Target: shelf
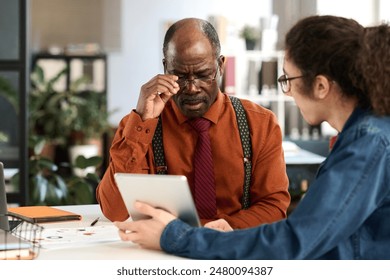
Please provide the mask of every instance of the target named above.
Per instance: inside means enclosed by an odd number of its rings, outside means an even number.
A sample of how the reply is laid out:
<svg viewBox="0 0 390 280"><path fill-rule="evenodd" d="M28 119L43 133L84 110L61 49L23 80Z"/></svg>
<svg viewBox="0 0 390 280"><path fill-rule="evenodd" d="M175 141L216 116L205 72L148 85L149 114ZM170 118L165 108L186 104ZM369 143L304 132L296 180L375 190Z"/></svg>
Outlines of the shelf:
<svg viewBox="0 0 390 280"><path fill-rule="evenodd" d="M253 50L249 50L244 53L244 54L246 57L246 59L255 60L264 60L275 59L275 58L279 60L284 58L284 51L267 51Z"/></svg>
<svg viewBox="0 0 390 280"><path fill-rule="evenodd" d="M251 102L259 103L278 102L294 102L294 100L292 97L284 95L277 94L265 95L247 95L244 94L240 95L236 95L236 97L243 99L247 99L253 101Z"/></svg>
<svg viewBox="0 0 390 280"><path fill-rule="evenodd" d="M68 69L64 79L58 82L57 86L58 86L57 90L69 90L71 83L83 76L88 78L90 82L88 89L100 92L106 92L107 76L107 59L106 54L98 53L100 54L86 54L66 55L68 54L53 55L45 53L40 53L33 55L32 62L33 67L38 64L44 71L47 77L53 77L60 71L65 68Z"/></svg>
<svg viewBox="0 0 390 280"><path fill-rule="evenodd" d="M283 137L287 137L292 131L302 134L310 127L301 116L293 98L283 93L277 80L283 73L284 51L274 50L275 51L244 50L235 53L231 53L226 56L224 87L221 88L227 93L243 99L249 100L273 111L276 116L282 132Z"/></svg>

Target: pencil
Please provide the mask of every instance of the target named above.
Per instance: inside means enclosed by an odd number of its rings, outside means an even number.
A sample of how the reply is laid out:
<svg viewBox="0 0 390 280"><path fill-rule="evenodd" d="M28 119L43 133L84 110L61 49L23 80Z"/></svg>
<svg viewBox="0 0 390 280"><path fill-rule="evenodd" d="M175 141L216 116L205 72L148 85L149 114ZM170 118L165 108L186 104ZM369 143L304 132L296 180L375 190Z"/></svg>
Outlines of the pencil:
<svg viewBox="0 0 390 280"><path fill-rule="evenodd" d="M96 225L96 224L99 220L100 217L98 217L93 221L92 222L90 225L92 228L92 226Z"/></svg>

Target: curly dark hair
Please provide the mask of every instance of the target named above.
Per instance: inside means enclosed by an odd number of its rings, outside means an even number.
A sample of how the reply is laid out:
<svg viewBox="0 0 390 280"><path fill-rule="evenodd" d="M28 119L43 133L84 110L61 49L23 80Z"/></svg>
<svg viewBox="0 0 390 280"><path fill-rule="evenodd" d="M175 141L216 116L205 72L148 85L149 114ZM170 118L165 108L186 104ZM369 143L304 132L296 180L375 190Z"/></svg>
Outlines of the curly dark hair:
<svg viewBox="0 0 390 280"><path fill-rule="evenodd" d="M354 82L361 79L361 73L356 68L355 62L357 58L360 47L360 40L365 28L354 20L341 17L327 15L323 16L316 15L307 17L297 22L289 31L286 35L285 42L286 55L299 68L303 75L304 93L310 95L314 80L317 75L323 75L338 83L344 95L358 98L360 107L370 107L370 102L366 93L365 95L364 89Z"/></svg>
<svg viewBox="0 0 390 280"><path fill-rule="evenodd" d="M208 39L214 50L216 59L220 56L221 48L219 37L217 32L211 23L205 20L196 18L186 18L176 22L169 27L165 35L163 45L163 53L164 57L166 57L168 45L176 31L185 24L188 24L188 22L194 22L199 24L199 28L204 34Z"/></svg>
<svg viewBox="0 0 390 280"><path fill-rule="evenodd" d="M361 42L362 48L356 63L358 68L362 73L364 78L363 83L371 101L373 111L379 115L390 115L390 26L387 24L382 24L380 25L366 28Z"/></svg>

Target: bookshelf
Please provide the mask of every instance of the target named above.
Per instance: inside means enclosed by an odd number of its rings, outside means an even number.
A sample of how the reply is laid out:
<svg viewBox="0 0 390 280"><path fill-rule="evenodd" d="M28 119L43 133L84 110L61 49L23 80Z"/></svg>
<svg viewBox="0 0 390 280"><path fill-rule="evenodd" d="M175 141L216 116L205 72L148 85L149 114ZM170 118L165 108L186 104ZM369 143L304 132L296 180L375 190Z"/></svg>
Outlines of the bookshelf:
<svg viewBox="0 0 390 280"><path fill-rule="evenodd" d="M241 51L230 52L226 55L225 72L221 87L223 91L230 95L234 95L240 98L250 100L267 108L274 112L279 122L282 132L283 138L293 141L321 141L337 133L333 129L329 129L329 124L324 124L316 126L309 125L303 118L293 98L283 93L277 81L278 77L283 74L283 69L284 51L239 50Z"/></svg>
<svg viewBox="0 0 390 280"><path fill-rule="evenodd" d="M70 55L66 54L54 55L46 53L38 53L33 55L32 64L33 69L36 64L40 66L49 77L54 77L58 72L66 67L67 73L62 81L60 81L58 90L69 90L72 81L76 80L82 76L85 76L89 78L90 82L88 89L106 94L107 82L107 59L106 54L80 54Z"/></svg>
<svg viewBox="0 0 390 280"><path fill-rule="evenodd" d="M272 110L276 115L282 130L283 135L286 135L286 105L290 106L295 105L293 98L285 95L281 90L277 82L277 78L283 73L283 67L284 51L278 51L244 50L226 55L225 78L223 85L223 90L227 93L243 99L247 99L252 101Z"/></svg>

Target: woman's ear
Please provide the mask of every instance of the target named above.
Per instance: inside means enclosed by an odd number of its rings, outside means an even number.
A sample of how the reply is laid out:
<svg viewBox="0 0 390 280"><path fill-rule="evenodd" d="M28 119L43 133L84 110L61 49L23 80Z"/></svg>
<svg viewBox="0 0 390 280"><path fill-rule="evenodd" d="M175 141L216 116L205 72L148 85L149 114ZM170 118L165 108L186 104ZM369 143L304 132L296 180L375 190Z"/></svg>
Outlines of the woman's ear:
<svg viewBox="0 0 390 280"><path fill-rule="evenodd" d="M316 75L314 86L314 97L318 99L325 99L328 95L330 91L332 82L326 76L322 75L318 75L317 77Z"/></svg>

